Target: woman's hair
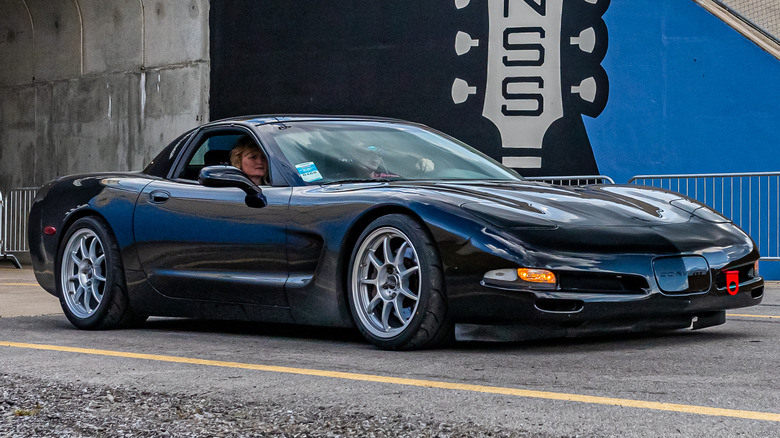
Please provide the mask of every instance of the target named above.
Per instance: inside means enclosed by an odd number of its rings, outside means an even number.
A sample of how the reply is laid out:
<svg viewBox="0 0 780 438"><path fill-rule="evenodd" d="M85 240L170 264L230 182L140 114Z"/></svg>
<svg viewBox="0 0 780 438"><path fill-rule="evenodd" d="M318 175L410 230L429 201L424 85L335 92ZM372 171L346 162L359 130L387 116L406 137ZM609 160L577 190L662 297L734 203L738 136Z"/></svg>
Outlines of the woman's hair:
<svg viewBox="0 0 780 438"><path fill-rule="evenodd" d="M251 150L254 149L260 150L256 143L248 136L242 136L236 141L235 145L230 153L230 161L231 165L237 168L241 169L241 163L243 156Z"/></svg>

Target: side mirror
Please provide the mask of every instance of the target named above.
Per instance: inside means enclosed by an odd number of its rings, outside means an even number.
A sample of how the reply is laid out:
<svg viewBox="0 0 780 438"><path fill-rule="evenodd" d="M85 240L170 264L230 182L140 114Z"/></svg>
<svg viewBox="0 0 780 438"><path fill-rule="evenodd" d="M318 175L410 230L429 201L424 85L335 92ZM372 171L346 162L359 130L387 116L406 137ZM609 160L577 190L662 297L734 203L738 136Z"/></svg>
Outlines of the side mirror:
<svg viewBox="0 0 780 438"><path fill-rule="evenodd" d="M235 167L231 166L223 166L209 166L205 167L200 171L198 180L201 185L208 187L234 187L243 190L246 194L245 202L249 207L260 208L267 205L267 200L263 194L261 189L248 178L242 171Z"/></svg>

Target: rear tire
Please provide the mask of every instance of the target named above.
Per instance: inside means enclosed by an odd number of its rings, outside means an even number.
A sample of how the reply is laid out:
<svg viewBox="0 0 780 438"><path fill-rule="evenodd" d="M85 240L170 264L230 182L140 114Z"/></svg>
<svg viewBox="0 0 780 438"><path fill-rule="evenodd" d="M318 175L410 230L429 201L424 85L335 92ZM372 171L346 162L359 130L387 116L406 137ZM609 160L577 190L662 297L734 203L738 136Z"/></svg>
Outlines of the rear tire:
<svg viewBox="0 0 780 438"><path fill-rule="evenodd" d="M448 319L446 295L440 258L433 242L424 228L415 220L405 215L391 214L380 218L371 223L360 236L351 256L349 272L349 304L356 325L366 339L380 348L392 350L404 350L436 347L452 337L452 325Z"/></svg>
<svg viewBox="0 0 780 438"><path fill-rule="evenodd" d="M107 224L103 219L96 217L84 217L73 223L64 236L57 260L57 271L58 275L57 290L61 305L66 316L73 325L81 329L110 329L138 325L146 321L146 316L135 314L129 305L123 267L118 245Z"/></svg>

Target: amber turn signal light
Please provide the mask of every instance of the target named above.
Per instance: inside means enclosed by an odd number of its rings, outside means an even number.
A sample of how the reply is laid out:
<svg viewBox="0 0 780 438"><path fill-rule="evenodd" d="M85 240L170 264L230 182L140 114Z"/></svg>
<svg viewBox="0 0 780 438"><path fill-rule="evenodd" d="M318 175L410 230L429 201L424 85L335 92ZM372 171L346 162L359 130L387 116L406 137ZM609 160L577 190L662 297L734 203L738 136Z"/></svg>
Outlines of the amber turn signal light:
<svg viewBox="0 0 780 438"><path fill-rule="evenodd" d="M556 284L556 277L554 273L550 271L541 269L518 268L517 271L518 277L523 280L529 282L537 283Z"/></svg>

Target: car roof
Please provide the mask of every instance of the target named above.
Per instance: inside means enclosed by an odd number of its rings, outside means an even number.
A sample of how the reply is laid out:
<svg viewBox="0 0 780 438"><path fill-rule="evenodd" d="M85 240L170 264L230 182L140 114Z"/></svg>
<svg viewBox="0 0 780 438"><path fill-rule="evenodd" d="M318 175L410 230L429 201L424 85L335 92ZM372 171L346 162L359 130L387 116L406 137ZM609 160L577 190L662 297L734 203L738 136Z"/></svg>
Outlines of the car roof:
<svg viewBox="0 0 780 438"><path fill-rule="evenodd" d="M288 114L270 115L267 114L263 115L250 115L227 118L213 121L206 125L217 124L221 124L227 122L233 122L246 123L256 125L285 122L310 121L377 121L408 124L408 121L394 118L385 117L354 115L330 115L308 114Z"/></svg>

